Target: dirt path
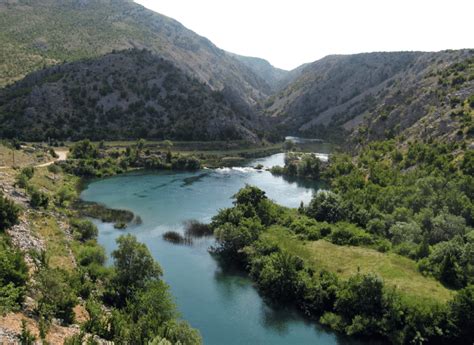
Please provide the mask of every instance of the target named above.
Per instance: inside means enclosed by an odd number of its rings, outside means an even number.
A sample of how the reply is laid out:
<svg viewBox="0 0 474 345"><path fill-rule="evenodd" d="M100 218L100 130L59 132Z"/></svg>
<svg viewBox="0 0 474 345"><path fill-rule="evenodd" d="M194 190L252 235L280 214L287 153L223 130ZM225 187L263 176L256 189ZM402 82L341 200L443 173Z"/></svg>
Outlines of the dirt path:
<svg viewBox="0 0 474 345"><path fill-rule="evenodd" d="M67 156L69 152L68 150L55 150L55 151L58 156L58 158L57 158L52 161L38 165L34 166L38 168L42 167L46 167L53 164L58 161L63 161L67 159Z"/></svg>
<svg viewBox="0 0 474 345"><path fill-rule="evenodd" d="M53 160L49 162L33 166L37 168L38 168L50 166L51 165L58 161L62 161L66 160L69 152L67 149L64 149L60 150L55 150L55 151L58 156L58 158L56 158ZM0 166L0 170L3 169L8 169L12 167L10 166Z"/></svg>

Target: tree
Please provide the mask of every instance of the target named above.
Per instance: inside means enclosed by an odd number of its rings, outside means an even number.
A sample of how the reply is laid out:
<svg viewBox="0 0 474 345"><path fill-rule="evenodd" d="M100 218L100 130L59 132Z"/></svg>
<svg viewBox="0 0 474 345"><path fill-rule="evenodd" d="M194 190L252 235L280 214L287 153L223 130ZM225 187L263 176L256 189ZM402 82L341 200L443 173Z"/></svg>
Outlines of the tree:
<svg viewBox="0 0 474 345"><path fill-rule="evenodd" d="M337 294L337 300L334 308L342 315L350 321L354 316L359 315L370 317L376 317L380 316L383 310L383 281L377 276L370 274L365 275L357 274L349 279L340 289Z"/></svg>
<svg viewBox="0 0 474 345"><path fill-rule="evenodd" d="M194 345L198 345L202 344L202 340L199 331L195 329L191 328L189 324L183 321L172 320L165 323L164 328L162 332L163 337L168 340L171 344Z"/></svg>
<svg viewBox="0 0 474 345"><path fill-rule="evenodd" d="M99 154L99 151L97 147L88 140L87 139L78 142L72 146L70 151L71 153L71 158L81 159L85 159L98 158Z"/></svg>
<svg viewBox="0 0 474 345"><path fill-rule="evenodd" d="M391 239L392 243L396 245L404 242L415 243L419 243L422 238L422 231L420 227L414 222L406 223L408 222L397 222L389 228L389 233L392 237Z"/></svg>
<svg viewBox="0 0 474 345"><path fill-rule="evenodd" d="M451 287L456 288L462 287L463 283L463 273L459 265L455 259L452 254L448 254L444 259L441 265L440 272L440 280L445 284Z"/></svg>
<svg viewBox="0 0 474 345"><path fill-rule="evenodd" d="M439 242L448 240L452 238L457 235L463 235L466 231L466 223L463 217L453 215L449 213L445 210L442 212L432 220L432 230L429 235L430 244L434 244Z"/></svg>
<svg viewBox="0 0 474 345"><path fill-rule="evenodd" d="M453 331L455 338L459 344L472 344L474 340L474 285L469 285L469 286L459 291L449 304L449 316L453 326Z"/></svg>
<svg viewBox="0 0 474 345"><path fill-rule="evenodd" d="M256 208L262 200L267 199L265 192L254 186L247 185L243 188L238 191L233 197L235 199L234 204L237 205L250 205Z"/></svg>
<svg viewBox="0 0 474 345"><path fill-rule="evenodd" d="M156 336L164 323L177 317L176 308L171 295L167 284L160 280L149 282L144 289L139 291L134 299L130 301L127 307L127 311L134 323L132 330L132 338L138 343L146 343L146 340L151 339Z"/></svg>
<svg viewBox="0 0 474 345"><path fill-rule="evenodd" d="M132 297L137 290L143 289L148 282L160 279L163 273L161 268L158 263L154 260L145 244L139 243L135 236L129 234L120 236L117 240L118 248L112 252L116 274L114 278L114 282L118 295L118 303L123 305L128 298Z"/></svg>
<svg viewBox="0 0 474 345"><path fill-rule="evenodd" d="M63 206L67 203L75 199L75 194L73 190L72 190L66 186L62 186L58 191L56 195L56 198L58 206Z"/></svg>
<svg viewBox="0 0 474 345"><path fill-rule="evenodd" d="M330 223L334 223L343 220L344 214L342 206L342 202L339 196L333 192L327 191L320 191L314 196L309 205L307 209L307 215L314 218L318 221L326 221Z"/></svg>
<svg viewBox="0 0 474 345"><path fill-rule="evenodd" d="M265 293L265 295L277 300L289 302L295 299L298 294L297 287L299 283L299 279L298 272L303 269L303 263L302 259L285 251L279 251L263 257L263 264L259 272L254 272L253 274L256 278L258 287Z"/></svg>
<svg viewBox="0 0 474 345"><path fill-rule="evenodd" d="M243 218L238 226L231 223L225 223L215 229L215 236L219 246L215 250L226 258L239 261L243 260L244 256L241 251L245 247L249 245L257 239L259 234L263 229L261 222L256 218Z"/></svg>

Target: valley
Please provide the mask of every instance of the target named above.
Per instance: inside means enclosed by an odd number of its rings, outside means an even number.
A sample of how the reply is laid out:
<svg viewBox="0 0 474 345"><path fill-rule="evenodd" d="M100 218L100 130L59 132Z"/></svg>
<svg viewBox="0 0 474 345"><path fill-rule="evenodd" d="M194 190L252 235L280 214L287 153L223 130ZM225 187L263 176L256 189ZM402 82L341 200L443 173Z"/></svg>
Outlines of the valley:
<svg viewBox="0 0 474 345"><path fill-rule="evenodd" d="M264 59L232 53L222 49L172 18L152 11L131 0L0 0L0 171L0 344L152 344L156 345L241 344L468 344L474 341L474 49L377 52L330 55L288 71L274 66Z"/></svg>

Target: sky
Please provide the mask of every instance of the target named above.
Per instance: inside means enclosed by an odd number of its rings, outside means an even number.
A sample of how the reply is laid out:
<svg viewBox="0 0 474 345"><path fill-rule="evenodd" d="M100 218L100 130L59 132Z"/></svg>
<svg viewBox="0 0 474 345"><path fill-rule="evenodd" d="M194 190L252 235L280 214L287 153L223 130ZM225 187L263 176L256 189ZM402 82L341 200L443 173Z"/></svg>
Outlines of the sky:
<svg viewBox="0 0 474 345"><path fill-rule="evenodd" d="M350 54L363 52L412 50L433 51L448 49L474 48L474 0L299 0L135 0L150 9L173 18L200 35L208 38L220 48L238 54L264 58L277 67L290 70L304 63L311 62L331 54Z"/></svg>

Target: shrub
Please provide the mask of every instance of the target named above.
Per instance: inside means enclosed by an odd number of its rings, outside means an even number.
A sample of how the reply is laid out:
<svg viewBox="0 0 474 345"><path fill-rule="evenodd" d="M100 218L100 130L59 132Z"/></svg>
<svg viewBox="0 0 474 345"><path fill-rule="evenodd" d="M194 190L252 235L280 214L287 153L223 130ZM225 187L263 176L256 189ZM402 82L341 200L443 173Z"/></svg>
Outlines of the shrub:
<svg viewBox="0 0 474 345"><path fill-rule="evenodd" d="M192 240L190 237L186 236L186 237L179 233L180 232L172 231L166 231L162 236L164 240L175 244L184 244L188 245L192 244Z"/></svg>
<svg viewBox="0 0 474 345"><path fill-rule="evenodd" d="M367 233L363 230L352 224L348 223L339 223L332 232L330 236L330 241L335 244L340 245L352 245L356 246L373 244L374 242L373 238Z"/></svg>
<svg viewBox="0 0 474 345"><path fill-rule="evenodd" d="M14 202L8 199L0 194L0 233L18 223L18 218L20 210L18 206L16 206Z"/></svg>
<svg viewBox="0 0 474 345"><path fill-rule="evenodd" d="M74 200L76 196L75 192L66 186L62 186L58 191L56 195L57 205L62 206Z"/></svg>
<svg viewBox="0 0 474 345"><path fill-rule="evenodd" d="M190 220L185 222L185 232L187 236L199 237L203 237L212 236L213 234L213 229L207 224L202 223L196 220Z"/></svg>
<svg viewBox="0 0 474 345"><path fill-rule="evenodd" d="M253 277L255 277L258 287L263 291L265 295L273 299L283 301L289 302L295 299L298 293L299 277L298 272L303 269L303 263L302 259L285 251L279 251L263 257L259 267L255 266L252 272Z"/></svg>
<svg viewBox="0 0 474 345"><path fill-rule="evenodd" d="M81 241L85 241L96 238L98 234L98 230L96 226L90 220L84 219L72 219L70 223L71 223L72 228L76 238Z"/></svg>
<svg viewBox="0 0 474 345"><path fill-rule="evenodd" d="M35 188L31 188L29 191L30 197L30 205L34 208L47 208L49 204L49 196L45 193L40 191Z"/></svg>
<svg viewBox="0 0 474 345"><path fill-rule="evenodd" d="M53 317L61 319L66 324L71 324L74 320L74 313L73 309L77 302L77 299L73 290L70 285L67 273L58 269L41 269L37 275L36 280L36 288L38 295L38 313L49 321Z"/></svg>
<svg viewBox="0 0 474 345"><path fill-rule="evenodd" d="M99 154L99 150L97 149L96 145L92 144L89 140L85 140L78 142L71 147L70 152L71 158L80 159L85 159L98 158Z"/></svg>
<svg viewBox="0 0 474 345"><path fill-rule="evenodd" d="M474 285L470 285L457 293L454 298L449 304L449 316L452 323L454 336L458 339L460 344L463 343L467 344L472 342L474 338Z"/></svg>
<svg viewBox="0 0 474 345"><path fill-rule="evenodd" d="M78 261L81 266L88 266L94 264L103 265L106 260L106 256L104 248L100 246L96 245L91 246L87 245L88 246L82 246L78 254Z"/></svg>
<svg viewBox="0 0 474 345"><path fill-rule="evenodd" d="M320 191L314 196L309 205L307 209L307 215L319 221L325 221L331 223L335 223L342 220L344 218L344 214L340 197L336 194L332 192L326 191Z"/></svg>

